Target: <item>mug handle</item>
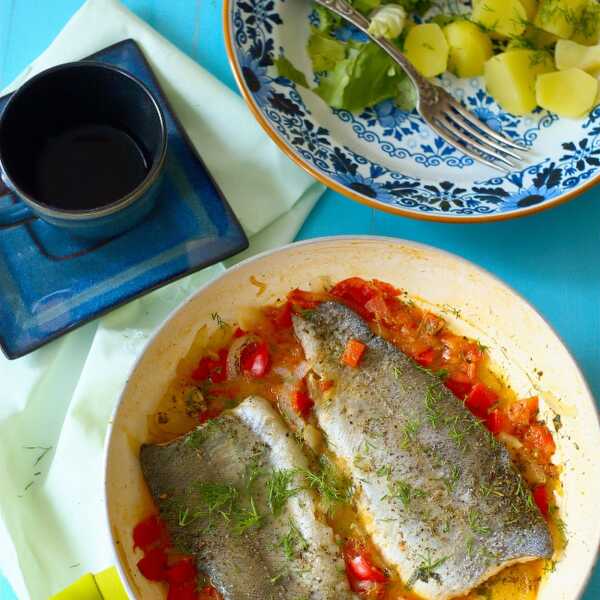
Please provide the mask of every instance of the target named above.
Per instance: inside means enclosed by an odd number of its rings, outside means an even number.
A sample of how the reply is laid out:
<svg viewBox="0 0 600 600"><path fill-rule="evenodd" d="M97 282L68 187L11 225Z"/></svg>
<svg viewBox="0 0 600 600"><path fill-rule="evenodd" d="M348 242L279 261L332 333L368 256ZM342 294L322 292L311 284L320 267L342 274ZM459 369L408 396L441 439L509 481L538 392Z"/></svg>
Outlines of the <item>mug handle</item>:
<svg viewBox="0 0 600 600"><path fill-rule="evenodd" d="M31 209L17 198L15 194L8 187L4 179L4 174L0 170L0 200L5 199L9 199L11 203L2 202L0 205L0 226L7 226L14 225L33 216Z"/></svg>

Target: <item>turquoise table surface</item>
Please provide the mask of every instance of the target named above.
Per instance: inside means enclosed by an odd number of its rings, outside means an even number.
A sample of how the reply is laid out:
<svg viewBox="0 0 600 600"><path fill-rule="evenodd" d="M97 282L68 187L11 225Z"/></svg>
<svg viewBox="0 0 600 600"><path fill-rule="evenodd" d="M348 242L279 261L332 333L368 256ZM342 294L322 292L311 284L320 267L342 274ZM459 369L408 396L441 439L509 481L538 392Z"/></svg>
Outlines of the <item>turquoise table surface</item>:
<svg viewBox="0 0 600 600"><path fill-rule="evenodd" d="M491 271L517 290L539 310L559 333L582 368L596 398L600 398L600 187L556 209L514 221L487 224L457 225L420 222L382 213L350 201L330 190L325 194L298 235L298 239L341 234L369 234L399 237L434 245L462 256ZM225 54L221 24L221 3L217 0L126 0L126 5L229 86L237 91ZM0 0L0 87L5 86L33 59L44 49L81 4L81 0ZM600 596L600 565L597 565L583 600L597 600ZM14 598L0 574L0 600Z"/></svg>

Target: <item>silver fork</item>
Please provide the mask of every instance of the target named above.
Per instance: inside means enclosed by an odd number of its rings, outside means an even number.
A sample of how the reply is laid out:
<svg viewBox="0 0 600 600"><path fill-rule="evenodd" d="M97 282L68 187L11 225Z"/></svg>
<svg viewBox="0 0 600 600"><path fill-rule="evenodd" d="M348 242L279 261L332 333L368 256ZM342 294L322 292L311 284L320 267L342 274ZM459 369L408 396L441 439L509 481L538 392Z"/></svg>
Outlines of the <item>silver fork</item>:
<svg viewBox="0 0 600 600"><path fill-rule="evenodd" d="M513 142L484 124L440 86L433 84L419 73L403 53L390 41L384 38L375 36L368 32L370 21L344 0L314 0L319 4L340 16L365 33L402 67L414 85L417 91L417 110L433 131L451 145L477 161L504 172L520 167L515 161L523 161L523 157L514 151L527 151L524 147Z"/></svg>

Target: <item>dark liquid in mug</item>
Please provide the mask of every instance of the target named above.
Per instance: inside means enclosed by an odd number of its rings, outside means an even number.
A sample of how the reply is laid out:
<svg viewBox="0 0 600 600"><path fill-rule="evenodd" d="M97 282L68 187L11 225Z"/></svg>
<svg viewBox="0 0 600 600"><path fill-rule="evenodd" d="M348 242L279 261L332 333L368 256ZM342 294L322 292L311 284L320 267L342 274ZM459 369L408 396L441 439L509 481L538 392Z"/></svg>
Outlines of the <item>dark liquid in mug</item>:
<svg viewBox="0 0 600 600"><path fill-rule="evenodd" d="M113 203L134 190L145 178L149 170L148 164L143 152L134 139L125 132L107 125L86 125L65 132L49 141L42 150L37 162L35 171L36 181L36 199L49 206L69 210L83 210L96 208Z"/></svg>

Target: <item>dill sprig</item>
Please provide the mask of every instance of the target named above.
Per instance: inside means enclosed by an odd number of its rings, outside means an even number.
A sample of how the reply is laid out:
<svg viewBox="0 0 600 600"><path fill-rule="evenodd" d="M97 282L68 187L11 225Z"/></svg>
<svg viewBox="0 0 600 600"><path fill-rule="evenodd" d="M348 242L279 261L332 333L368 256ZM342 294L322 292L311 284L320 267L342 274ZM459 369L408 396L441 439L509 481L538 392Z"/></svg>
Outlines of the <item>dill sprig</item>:
<svg viewBox="0 0 600 600"><path fill-rule="evenodd" d="M218 427L218 422L215 420L210 420L187 435L184 442L185 445L195 449L199 449L215 431Z"/></svg>
<svg viewBox="0 0 600 600"><path fill-rule="evenodd" d="M233 529L234 533L241 535L249 529L253 527L258 527L262 524L263 516L258 511L252 496L250 496L249 505L243 508L237 507L233 514Z"/></svg>
<svg viewBox="0 0 600 600"><path fill-rule="evenodd" d="M413 486L409 483L401 480L397 480L388 486L388 493L387 498L400 500L404 508L408 508L413 500L425 497L426 493L422 490Z"/></svg>
<svg viewBox="0 0 600 600"><path fill-rule="evenodd" d="M419 556L421 562L409 579L406 585L406 587L410 589L416 581L422 581L426 583L433 579L437 581L441 581L439 574L435 572L437 568L447 561L449 557L445 556L434 560L429 549L428 549L426 553Z"/></svg>
<svg viewBox="0 0 600 600"><path fill-rule="evenodd" d="M284 507L288 499L297 494L301 489L297 487L291 487L296 474L295 470L290 469L286 470L274 470L266 483L268 504L274 516L279 515Z"/></svg>
<svg viewBox="0 0 600 600"><path fill-rule="evenodd" d="M301 471L309 488L317 491L323 501L325 510L329 513L333 512L339 504L347 503L350 499L352 495L352 487L350 479L347 477L333 464L329 460L322 458L320 462L320 468L316 471L306 469Z"/></svg>
<svg viewBox="0 0 600 600"><path fill-rule="evenodd" d="M283 551L285 558L290 561L297 557L307 550L309 546L308 543L302 534L291 520L289 522L289 529L287 533L281 537L278 545Z"/></svg>
<svg viewBox="0 0 600 600"><path fill-rule="evenodd" d="M470 529L474 534L483 536L484 535L488 535L491 531L490 527L483 524L482 521L482 516L480 512L475 509L470 509L467 514L467 522Z"/></svg>

